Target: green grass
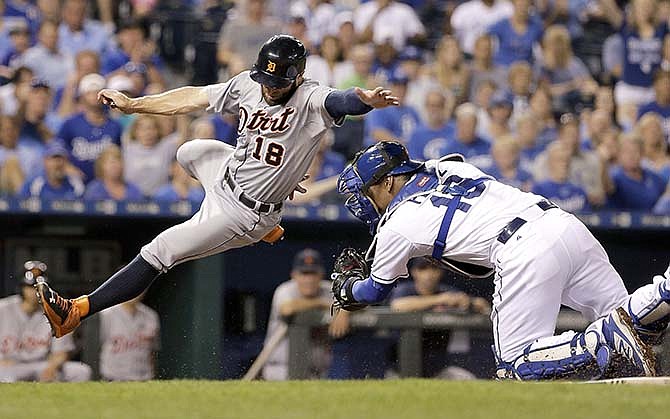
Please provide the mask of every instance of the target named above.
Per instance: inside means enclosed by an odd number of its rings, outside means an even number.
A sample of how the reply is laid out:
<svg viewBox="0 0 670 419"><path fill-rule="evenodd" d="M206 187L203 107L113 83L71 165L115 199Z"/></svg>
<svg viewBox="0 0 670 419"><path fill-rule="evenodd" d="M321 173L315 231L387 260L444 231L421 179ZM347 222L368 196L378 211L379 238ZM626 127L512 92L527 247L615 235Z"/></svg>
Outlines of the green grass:
<svg viewBox="0 0 670 419"><path fill-rule="evenodd" d="M313 381L272 383L260 382L165 381L161 382L131 383L39 384L32 383L0 384L0 418L5 419L98 419L173 418L177 419L221 418L362 419L381 418L385 419L480 418L490 419L517 418L589 418L669 418L670 386L588 385L565 383L528 383L481 381L471 382L453 382L411 379L380 381Z"/></svg>

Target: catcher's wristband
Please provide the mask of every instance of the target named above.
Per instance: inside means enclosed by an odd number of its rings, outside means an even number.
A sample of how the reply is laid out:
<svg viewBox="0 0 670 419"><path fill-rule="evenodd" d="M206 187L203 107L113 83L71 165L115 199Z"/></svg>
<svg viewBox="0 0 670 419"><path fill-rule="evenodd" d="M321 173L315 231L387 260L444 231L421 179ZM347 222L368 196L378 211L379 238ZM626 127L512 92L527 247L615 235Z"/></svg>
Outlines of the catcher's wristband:
<svg viewBox="0 0 670 419"><path fill-rule="evenodd" d="M345 283L341 291L345 291L346 302L349 304L360 304L355 298L353 294L353 287L355 283L365 279L361 277L355 276L346 279Z"/></svg>

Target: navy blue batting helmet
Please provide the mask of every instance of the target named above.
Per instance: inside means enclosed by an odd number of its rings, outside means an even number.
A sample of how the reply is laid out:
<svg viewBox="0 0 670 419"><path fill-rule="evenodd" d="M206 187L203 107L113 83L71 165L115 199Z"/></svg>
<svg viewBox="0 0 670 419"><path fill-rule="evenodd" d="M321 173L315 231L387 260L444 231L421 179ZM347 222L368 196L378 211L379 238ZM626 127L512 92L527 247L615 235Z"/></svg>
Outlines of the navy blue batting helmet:
<svg viewBox="0 0 670 419"><path fill-rule="evenodd" d="M338 179L338 193L351 195L344 204L354 216L367 224L374 233L380 215L378 210L367 195L369 187L379 182L388 176L412 173L422 168L425 163L410 159L407 150L401 143L394 141L382 141L371 146L358 154L352 163L347 166Z"/></svg>
<svg viewBox="0 0 670 419"><path fill-rule="evenodd" d="M256 63L254 64L250 73L250 77L260 84L276 88L284 88L290 86L305 69L307 51L303 43L294 37L289 35L275 35L268 40L260 49Z"/></svg>

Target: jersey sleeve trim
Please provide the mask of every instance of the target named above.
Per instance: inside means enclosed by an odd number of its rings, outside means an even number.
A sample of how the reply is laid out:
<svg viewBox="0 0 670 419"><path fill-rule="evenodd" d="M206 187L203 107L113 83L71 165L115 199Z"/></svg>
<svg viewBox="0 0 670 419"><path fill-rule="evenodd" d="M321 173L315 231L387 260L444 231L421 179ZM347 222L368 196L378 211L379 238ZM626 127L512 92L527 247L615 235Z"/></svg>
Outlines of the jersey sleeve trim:
<svg viewBox="0 0 670 419"><path fill-rule="evenodd" d="M370 277L376 282L387 285L396 282L397 280L409 278L409 275L399 275L392 279L385 279L379 278L371 274Z"/></svg>

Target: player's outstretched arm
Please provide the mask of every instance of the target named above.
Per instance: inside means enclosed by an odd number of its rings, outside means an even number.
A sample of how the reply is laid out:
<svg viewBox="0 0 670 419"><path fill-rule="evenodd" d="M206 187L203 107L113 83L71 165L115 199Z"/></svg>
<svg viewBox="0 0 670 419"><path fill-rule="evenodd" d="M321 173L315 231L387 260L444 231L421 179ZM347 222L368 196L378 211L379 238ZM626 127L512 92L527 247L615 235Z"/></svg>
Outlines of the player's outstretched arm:
<svg viewBox="0 0 670 419"><path fill-rule="evenodd" d="M169 115L185 114L193 111L205 109L209 104L209 99L205 87L199 87L187 86L167 91L163 93L135 98L131 98L121 92L111 89L103 89L98 94L98 100L104 104L117 109L127 114L138 113Z"/></svg>
<svg viewBox="0 0 670 419"><path fill-rule="evenodd" d="M399 106L399 98L394 96L391 91L382 87L378 87L373 90L366 90L356 87L353 89L362 102L374 108L382 108L390 106Z"/></svg>
<svg viewBox="0 0 670 419"><path fill-rule="evenodd" d="M326 98L325 103L325 107L329 114L336 120L347 115L361 115L366 113L375 108L383 108L389 106L397 106L399 102L398 98L392 95L391 91L380 87L373 90L364 90L357 87L342 91L337 90L330 93Z"/></svg>

